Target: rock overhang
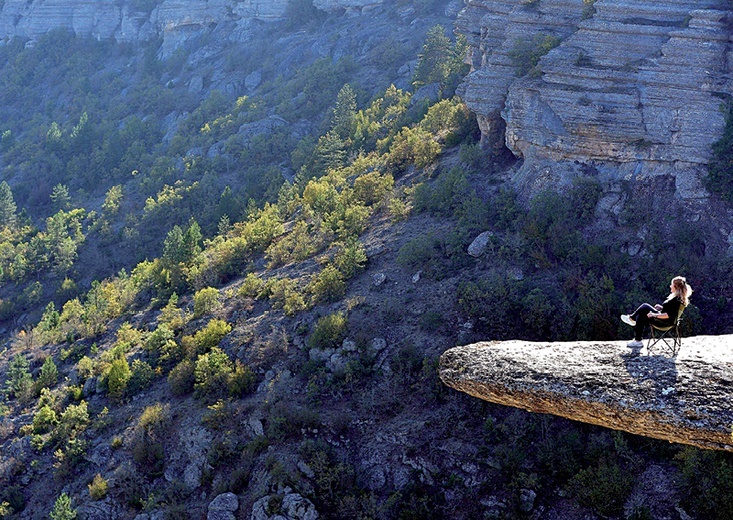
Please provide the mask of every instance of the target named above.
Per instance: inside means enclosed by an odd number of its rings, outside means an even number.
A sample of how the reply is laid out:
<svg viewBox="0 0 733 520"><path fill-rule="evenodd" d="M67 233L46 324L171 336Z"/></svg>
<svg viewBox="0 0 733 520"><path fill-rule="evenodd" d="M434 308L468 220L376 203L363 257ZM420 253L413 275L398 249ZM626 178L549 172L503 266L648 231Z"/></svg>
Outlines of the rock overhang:
<svg viewBox="0 0 733 520"><path fill-rule="evenodd" d="M546 413L644 436L710 449L733 451L733 408L730 403L733 392L733 336L701 336L685 339L676 357L670 357L656 347L650 354L647 349L633 350L625 346L625 342L579 342L545 343L519 341L485 342L448 349L440 358L440 377L446 385L481 399L538 413Z"/></svg>

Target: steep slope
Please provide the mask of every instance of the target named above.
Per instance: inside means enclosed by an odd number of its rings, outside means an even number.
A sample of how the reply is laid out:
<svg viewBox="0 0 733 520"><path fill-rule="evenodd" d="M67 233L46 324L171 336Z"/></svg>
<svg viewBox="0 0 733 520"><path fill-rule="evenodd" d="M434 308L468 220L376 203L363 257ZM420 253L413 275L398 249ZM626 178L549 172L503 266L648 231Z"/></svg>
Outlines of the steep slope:
<svg viewBox="0 0 733 520"><path fill-rule="evenodd" d="M15 518L42 518L65 504L87 519L235 518L419 519L534 518L538 520L636 517L730 519L731 457L487 403L450 390L438 380L437 357L449 347L489 339L615 340L629 333L615 318L624 306L657 294L671 272L685 272L696 290L685 334L730 330L733 314L727 304L733 275L724 256L725 240L705 241L708 231L729 225L712 209L710 219L690 224L666 183L649 196L662 198L671 218L651 227L634 213L636 197L587 177L562 193L547 193L525 206L518 201L501 165L489 165L468 110L440 81L409 93L415 62L405 55L415 38L444 17L443 5L398 3L366 11L365 16L304 17L279 26L240 25L232 20L203 30L194 22L185 46L174 35L162 46L114 48L115 69L73 79L77 112L68 115L54 95L35 91L39 125L21 129L5 160L25 158L4 171L15 186L48 170L94 192L71 192L101 216L82 221L77 211L64 237L65 210L41 234L24 227L14 253L61 238L51 265L5 287L39 310L6 330L0 356L0 378L6 391L0 409L0 511ZM89 287L75 288L63 278L94 279L87 257L65 272L68 248L79 230L89 233L81 248L101 236L118 248L90 252L123 263L127 245L138 247L143 256L115 276L109 268ZM39 56L62 62L73 38L59 31L3 56L14 64L15 96L44 76L23 70L24 60ZM99 93L98 84L121 93L123 120L106 121L86 142L81 109ZM79 166L123 142L126 157L101 180ZM114 212L116 199L100 195L123 178L134 196ZM124 87L104 81L129 69L146 81ZM262 176L268 181L258 202L241 201ZM26 197L49 198L36 181L27 185ZM567 19L568 34L576 16L559 9L552 18ZM60 187L53 202L71 204ZM88 62L74 46L73 64ZM156 247L140 247L144 237Z"/></svg>

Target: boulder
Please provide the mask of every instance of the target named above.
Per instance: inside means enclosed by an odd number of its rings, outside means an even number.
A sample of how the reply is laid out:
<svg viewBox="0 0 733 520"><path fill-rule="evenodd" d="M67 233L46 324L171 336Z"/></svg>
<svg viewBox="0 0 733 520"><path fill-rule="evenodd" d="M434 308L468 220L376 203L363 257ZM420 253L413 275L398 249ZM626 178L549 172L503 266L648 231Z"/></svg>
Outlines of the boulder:
<svg viewBox="0 0 733 520"><path fill-rule="evenodd" d="M386 277L385 273L381 272L372 275L372 282L375 287L377 287L383 284L386 279Z"/></svg>
<svg viewBox="0 0 733 520"><path fill-rule="evenodd" d="M547 343L519 341L485 342L449 349L440 358L440 378L449 386L488 401L524 409L531 412L546 413L636 434L709 449L733 451L730 427L733 422L733 410L730 406L730 392L733 387L733 336L701 336L684 339L676 357L668 357L661 348L633 350L620 341Z"/></svg>
<svg viewBox="0 0 733 520"><path fill-rule="evenodd" d="M234 493L228 492L219 495L213 499L208 508L207 520L235 520L234 512L238 509L239 505L237 497Z"/></svg>
<svg viewBox="0 0 733 520"><path fill-rule="evenodd" d="M229 492L218 495L209 505L208 511L229 511L233 512L237 510L239 506L239 503L237 497L234 493Z"/></svg>
<svg viewBox="0 0 733 520"><path fill-rule="evenodd" d="M286 493L277 512L270 513L270 502L276 496L272 495L263 497L256 501L253 506L251 516L251 520L317 520L319 515L312 502L296 493Z"/></svg>
<svg viewBox="0 0 733 520"><path fill-rule="evenodd" d="M479 257L483 255L486 251L490 240L494 235L494 233L490 231L485 231L478 235L472 242L468 247L468 254L474 257Z"/></svg>

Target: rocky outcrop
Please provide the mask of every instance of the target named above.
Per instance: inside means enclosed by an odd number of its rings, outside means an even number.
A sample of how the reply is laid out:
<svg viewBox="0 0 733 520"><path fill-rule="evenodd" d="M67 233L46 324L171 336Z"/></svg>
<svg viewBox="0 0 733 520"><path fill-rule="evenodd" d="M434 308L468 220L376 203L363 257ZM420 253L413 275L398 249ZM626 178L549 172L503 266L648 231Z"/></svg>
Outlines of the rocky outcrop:
<svg viewBox="0 0 733 520"><path fill-rule="evenodd" d="M575 420L646 436L711 449L733 451L731 396L733 392L733 336L703 336L685 339L677 356L670 359L660 351L633 350L618 342L537 343L521 341L488 342L453 348L443 354L440 361L440 378L449 386L485 400L534 412L552 414Z"/></svg>
<svg viewBox="0 0 733 520"><path fill-rule="evenodd" d="M726 120L720 104L732 91L729 74L731 10L725 0L669 0L659 1L597 0L593 5L579 0L492 1L470 0L456 22L459 31L467 35L472 48L472 71L462 88L468 106L477 113L485 140L495 139L505 128L504 139L513 154L526 160L514 181L522 188L534 191L591 170L610 180L672 173L677 179L677 194L687 199L706 196L698 180L711 156L711 144L720 137ZM523 77L517 77L518 49L535 47L544 36L557 38L561 43L540 59L537 68Z"/></svg>
<svg viewBox="0 0 733 520"><path fill-rule="evenodd" d="M256 501L253 506L251 516L251 520L317 520L319 515L312 502L298 494L288 490L283 496L277 497L272 495L266 496ZM274 507L272 505L280 500L282 501Z"/></svg>
<svg viewBox="0 0 733 520"><path fill-rule="evenodd" d="M157 3L150 2L151 11L141 10L129 2L109 0L5 0L0 11L0 41L19 37L34 40L54 29L68 29L81 36L89 36L99 39L114 39L121 42L145 41L163 37L164 49L175 48L178 43L222 23L229 23L244 26L253 20L273 21L282 19L288 4L288 0L163 0ZM367 8L381 4L383 0L314 0L314 7L324 11L345 11L358 14Z"/></svg>

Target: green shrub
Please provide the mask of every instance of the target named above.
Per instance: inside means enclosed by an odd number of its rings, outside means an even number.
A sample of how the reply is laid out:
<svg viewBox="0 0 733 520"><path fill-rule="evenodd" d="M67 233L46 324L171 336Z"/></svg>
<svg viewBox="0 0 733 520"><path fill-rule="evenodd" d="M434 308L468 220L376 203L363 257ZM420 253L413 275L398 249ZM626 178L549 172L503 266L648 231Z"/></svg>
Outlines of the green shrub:
<svg viewBox="0 0 733 520"><path fill-rule="evenodd" d="M274 308L282 308L287 316L293 316L298 312L305 310L308 306L303 296L303 291L300 287L297 280L286 278L272 279L268 280L270 296L269 297Z"/></svg>
<svg viewBox="0 0 733 520"><path fill-rule="evenodd" d="M127 387L132 375L129 365L125 357L121 356L113 361L106 376L108 394L112 399L120 401L126 395Z"/></svg>
<svg viewBox="0 0 733 520"><path fill-rule="evenodd" d="M601 459L598 465L579 471L568 483L569 488L576 497L581 505L591 508L599 514L607 517L622 514L624 504L632 488L633 480L632 476L615 463Z"/></svg>
<svg viewBox="0 0 733 520"><path fill-rule="evenodd" d="M184 359L169 372L168 379L168 383L173 394L177 396L183 396L188 394L193 391L195 380L194 374L195 364L191 359Z"/></svg>
<svg viewBox="0 0 733 520"><path fill-rule="evenodd" d="M219 292L216 288L208 287L199 290L194 295L194 317L200 317L207 314L210 314L215 311L220 304L219 301Z"/></svg>
<svg viewBox="0 0 733 520"><path fill-rule="evenodd" d="M231 332L232 328L226 321L219 319L211 319L204 328L196 332L193 337L198 353L204 353L219 345L219 344L224 337Z"/></svg>
<svg viewBox="0 0 733 520"><path fill-rule="evenodd" d="M180 329L191 319L191 314L178 307L179 298L177 294L173 293L170 297L168 303L161 309L161 313L158 318L158 322L162 325L164 324L172 331L176 331Z"/></svg>
<svg viewBox="0 0 733 520"><path fill-rule="evenodd" d="M430 106L424 118L420 121L419 126L431 134L438 137L447 146L451 147L456 146L468 137L476 133L477 125L475 118L460 98L456 97L455 98L442 100Z"/></svg>
<svg viewBox="0 0 733 520"><path fill-rule="evenodd" d="M513 46L508 55L517 71L517 75L521 77L531 72L535 73L540 58L548 53L552 49L560 44L561 40L556 36L539 33L529 40L516 39Z"/></svg>
<svg viewBox="0 0 733 520"><path fill-rule="evenodd" d="M168 361L172 353L176 352L177 346L174 333L167 324L161 323L147 338L143 345L145 349L149 354L152 362L155 364Z"/></svg>
<svg viewBox="0 0 733 520"><path fill-rule="evenodd" d="M466 198L469 193L469 185L464 171L460 168L451 168L448 172L441 174L433 184L421 184L416 187L414 195L414 203L416 211L427 211L433 214L448 217L452 216L456 208L460 206Z"/></svg>
<svg viewBox="0 0 733 520"><path fill-rule="evenodd" d="M346 284L343 276L339 270L333 265L327 265L314 278L309 284L307 290L312 295L314 302L322 302L324 303L336 301L343 297L346 289Z"/></svg>
<svg viewBox="0 0 733 520"><path fill-rule="evenodd" d="M365 205L370 206L382 200L394 187L394 178L389 174L383 175L376 171L373 171L360 176L355 179L353 187L353 196L359 201Z"/></svg>
<svg viewBox="0 0 733 520"><path fill-rule="evenodd" d="M260 298L266 286L266 282L253 273L248 273L244 279L238 291L238 296L241 297Z"/></svg>
<svg viewBox="0 0 733 520"><path fill-rule="evenodd" d="M48 356L45 360L41 368L37 379L34 384L36 394L40 394L41 389L54 387L58 379L58 369L51 356Z"/></svg>
<svg viewBox="0 0 733 520"><path fill-rule="evenodd" d="M340 312L336 312L322 317L318 320L312 333L308 340L309 348L319 348L323 349L335 347L339 345L346 335L348 322L346 316Z"/></svg>
<svg viewBox="0 0 733 520"><path fill-rule="evenodd" d="M265 254L269 261L267 266L270 268L276 267L294 262L298 262L307 259L322 247L324 236L316 229L311 229L307 222L302 220L297 222L289 233L272 243L267 249Z"/></svg>
<svg viewBox="0 0 733 520"><path fill-rule="evenodd" d="M234 370L234 366L228 355L223 351L217 347L213 347L210 352L199 355L196 361L194 371L194 389L197 397L209 397L214 398L228 395L230 379Z"/></svg>
<svg viewBox="0 0 733 520"><path fill-rule="evenodd" d="M412 165L419 169L425 168L434 162L437 158L442 150L441 145L435 141L432 134L420 128L405 128L398 133L390 147L385 160L386 165L389 171L396 177L403 173Z"/></svg>
<svg viewBox="0 0 733 520"><path fill-rule="evenodd" d="M397 257L397 263L404 267L410 268L425 267L434 259L440 257L440 243L436 236L430 235L421 235L407 242L399 249Z"/></svg>
<svg viewBox="0 0 733 520"><path fill-rule="evenodd" d="M368 259L363 245L358 239L350 239L344 244L334 257L334 263L345 279L351 278L358 272L362 270Z"/></svg>
<svg viewBox="0 0 733 520"><path fill-rule="evenodd" d="M77 516L77 512L71 505L71 499L66 493L62 493L56 500L50 515L51 520L76 520Z"/></svg>
<svg viewBox="0 0 733 520"><path fill-rule="evenodd" d="M53 429L58 422L57 414L50 406L44 405L37 411L33 418L33 433L40 434L46 433Z"/></svg>
<svg viewBox="0 0 733 520"><path fill-rule="evenodd" d="M357 237L364 232L368 224L368 220L371 212L370 209L360 204L355 204L342 205L327 218L326 222L330 228L335 232L341 240L346 240Z"/></svg>
<svg viewBox="0 0 733 520"><path fill-rule="evenodd" d="M168 405L164 405L156 402L155 404L145 407L137 421L137 427L138 431L143 431L148 433L157 434L163 433L170 420L170 411Z"/></svg>
<svg viewBox="0 0 733 520"><path fill-rule="evenodd" d="M6 383L5 387L7 395L15 398L20 401L24 401L30 398L33 384L32 377L30 373L30 361L22 354L16 354L11 360L8 367Z"/></svg>
<svg viewBox="0 0 733 520"><path fill-rule="evenodd" d="M170 415L168 406L157 403L145 408L141 414L136 425L131 449L133 460L137 463L153 477L162 475L164 464L163 440L170 425Z"/></svg>
<svg viewBox="0 0 733 520"><path fill-rule="evenodd" d="M454 45L445 34L445 30L441 25L436 25L429 30L426 36L426 40L419 55L413 78L413 85L417 88L430 83L439 83L444 91L450 91L454 88L460 78L465 75L467 67L464 62L467 45L465 37L459 37Z"/></svg>
<svg viewBox="0 0 733 520"><path fill-rule="evenodd" d="M683 505L694 517L714 520L733 518L733 460L728 453L704 450L691 447L686 447L675 456L682 474L681 483L684 498Z"/></svg>
<svg viewBox="0 0 733 520"><path fill-rule="evenodd" d="M85 432L90 423L90 419L88 411L88 407L86 401L82 401L77 405L69 405L60 416L60 419L54 433L55 437L61 441L67 440L71 440L76 438Z"/></svg>
<svg viewBox="0 0 733 520"><path fill-rule="evenodd" d="M108 484L107 480L105 479L99 474L96 474L91 483L88 484L88 488L91 499L96 501L101 500L105 498L107 494Z"/></svg>
<svg viewBox="0 0 733 520"><path fill-rule="evenodd" d="M131 368L131 375L128 384L128 394L133 395L140 391L149 387L155 376L155 371L149 364L139 359L134 359Z"/></svg>
<svg viewBox="0 0 733 520"><path fill-rule="evenodd" d="M249 367L236 360L234 364L234 369L229 376L227 383L228 394L232 397L238 398L248 394L255 388L255 375Z"/></svg>

